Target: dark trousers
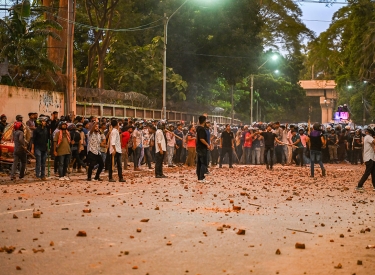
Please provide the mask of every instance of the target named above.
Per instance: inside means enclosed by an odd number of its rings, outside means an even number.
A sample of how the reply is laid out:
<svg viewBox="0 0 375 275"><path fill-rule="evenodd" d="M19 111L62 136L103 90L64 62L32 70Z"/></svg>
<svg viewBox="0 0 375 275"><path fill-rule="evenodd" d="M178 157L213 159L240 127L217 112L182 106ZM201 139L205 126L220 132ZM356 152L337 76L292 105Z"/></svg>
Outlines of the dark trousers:
<svg viewBox="0 0 375 275"><path fill-rule="evenodd" d="M58 169L59 175L60 178L66 176L68 167L69 166L70 158L71 155L69 154L65 154L67 155L61 155L57 157L59 160L59 165Z"/></svg>
<svg viewBox="0 0 375 275"><path fill-rule="evenodd" d="M212 165L217 165L219 156L219 151L217 147L214 147L214 148L211 152Z"/></svg>
<svg viewBox="0 0 375 275"><path fill-rule="evenodd" d="M79 155L78 150L72 150L72 157L71 162L72 160L74 162L73 167L75 170L76 166L79 170L82 166L86 166L85 165L82 160L81 161L80 154Z"/></svg>
<svg viewBox="0 0 375 275"><path fill-rule="evenodd" d="M88 154L88 158L87 156L89 162L88 175L87 174L88 179L91 179L93 169L96 164L100 165L99 166L96 173L95 179L99 179L100 174L102 171L104 166L103 159L101 155L101 154L96 155L94 154L90 151Z"/></svg>
<svg viewBox="0 0 375 275"><path fill-rule="evenodd" d="M274 147L269 147L265 146L264 153L264 161L267 166L270 165L271 169L273 166L273 161L274 151ZM267 159L268 151L269 153L269 162Z"/></svg>
<svg viewBox="0 0 375 275"><path fill-rule="evenodd" d="M141 149L142 149L141 147L137 147L134 151L134 168L136 168L140 165L137 164L139 164L139 160L141 155Z"/></svg>
<svg viewBox="0 0 375 275"><path fill-rule="evenodd" d="M295 148L292 155L292 159L294 160L297 165L301 165L301 167L304 163L304 160L303 155L304 157L303 151L304 153L304 148ZM299 161L297 161L297 154L299 157Z"/></svg>
<svg viewBox="0 0 375 275"><path fill-rule="evenodd" d="M365 162L366 167L365 171L358 184L358 187L363 187L363 186L365 182L371 174L372 179L372 183L374 188L375 188L375 164L373 160L368 160L370 161Z"/></svg>
<svg viewBox="0 0 375 275"><path fill-rule="evenodd" d="M229 160L229 167L233 166L232 165L232 148L230 147L226 148L222 147L221 152L219 164L221 167L223 159L226 154L228 154Z"/></svg>
<svg viewBox="0 0 375 275"><path fill-rule="evenodd" d="M119 179L123 179L122 170L121 153L116 152L114 159L115 166L117 164L118 175ZM109 165L109 179L112 179L113 173L112 160L112 156L111 154Z"/></svg>
<svg viewBox="0 0 375 275"><path fill-rule="evenodd" d="M176 148L175 161L176 164L178 164L182 163L181 158L181 154L183 147L181 146L183 145L179 146L179 148Z"/></svg>
<svg viewBox="0 0 375 275"><path fill-rule="evenodd" d="M148 166L148 168L151 168L151 164L152 158L150 150L150 147L145 147L144 150L144 157L146 158L146 162Z"/></svg>
<svg viewBox="0 0 375 275"><path fill-rule="evenodd" d="M13 154L14 158L14 161L12 167L11 173L11 177L12 179L15 178L15 173L19 162L20 164L20 172L19 177L22 178L24 177L26 166L27 159L27 155L26 153L21 151L22 152L16 152Z"/></svg>
<svg viewBox="0 0 375 275"><path fill-rule="evenodd" d="M155 155L155 176L162 176L163 174L163 160L165 152L164 150L163 154L160 154L160 152L157 152Z"/></svg>
<svg viewBox="0 0 375 275"><path fill-rule="evenodd" d="M198 177L198 180L202 180L206 177L204 175L207 171L207 151L205 152L199 152L197 155L196 173Z"/></svg>
<svg viewBox="0 0 375 275"><path fill-rule="evenodd" d="M353 162L354 164L358 164L358 160L359 158L362 165L363 161L362 154L362 149L354 149L353 156Z"/></svg>

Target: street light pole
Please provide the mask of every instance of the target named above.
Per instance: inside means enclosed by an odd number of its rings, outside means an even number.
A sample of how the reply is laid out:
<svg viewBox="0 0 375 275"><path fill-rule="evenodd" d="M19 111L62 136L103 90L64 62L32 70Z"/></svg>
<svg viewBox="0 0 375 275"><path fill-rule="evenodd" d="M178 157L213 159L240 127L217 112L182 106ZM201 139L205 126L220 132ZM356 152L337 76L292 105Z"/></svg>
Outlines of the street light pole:
<svg viewBox="0 0 375 275"><path fill-rule="evenodd" d="M168 24L173 15L179 11L189 0L185 0L185 2L177 9L173 12L171 16L169 17L166 16L166 13L164 13L164 47L163 66L163 108L162 106L163 119L167 119L166 110L166 69L167 49L167 38Z"/></svg>
<svg viewBox="0 0 375 275"><path fill-rule="evenodd" d="M254 123L253 122L253 90L254 80L254 76L252 73L250 76L251 80L250 89L251 99L250 110L250 124ZM273 55L273 56L269 58L261 65L256 69L258 70L264 66L270 59L276 60L278 57L277 55Z"/></svg>

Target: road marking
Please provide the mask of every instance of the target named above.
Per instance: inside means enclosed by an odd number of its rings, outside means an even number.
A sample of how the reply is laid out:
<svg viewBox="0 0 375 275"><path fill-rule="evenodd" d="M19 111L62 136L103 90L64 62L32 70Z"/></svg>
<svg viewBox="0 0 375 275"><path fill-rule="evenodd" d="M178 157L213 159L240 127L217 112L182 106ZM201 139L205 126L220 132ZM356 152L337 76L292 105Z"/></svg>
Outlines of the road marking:
<svg viewBox="0 0 375 275"><path fill-rule="evenodd" d="M53 207L68 206L81 204L85 204L88 202L86 201L82 202L68 203L56 205L44 207L44 209L53 208ZM131 192L122 193L98 197L101 198L107 198L114 197L118 196L132 194L130 193L142 192L145 190L144 189L140 190L139 190ZM0 217L2 215L18 213L23 212L31 211L35 209L36 208L28 208L30 209L26 209L11 211L0 213ZM149 191L152 188L148 188ZM93 201L95 200L94 198ZM41 206L40 208L42 208Z"/></svg>

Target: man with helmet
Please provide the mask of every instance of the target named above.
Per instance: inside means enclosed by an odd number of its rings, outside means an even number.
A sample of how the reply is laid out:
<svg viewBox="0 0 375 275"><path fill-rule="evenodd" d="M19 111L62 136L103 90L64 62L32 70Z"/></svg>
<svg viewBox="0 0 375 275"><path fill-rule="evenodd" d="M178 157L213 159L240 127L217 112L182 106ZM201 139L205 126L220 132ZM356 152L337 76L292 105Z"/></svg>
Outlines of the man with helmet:
<svg viewBox="0 0 375 275"><path fill-rule="evenodd" d="M23 120L23 116L21 115L17 115L16 118L16 122L21 122L22 124Z"/></svg>
<svg viewBox="0 0 375 275"><path fill-rule="evenodd" d="M365 136L363 140L364 149L363 152L363 161L365 162L366 168L364 173L359 182L355 190L360 191L364 191L363 185L371 174L373 189L374 192L375 190L375 151L374 153L375 140L373 137L375 134L374 130L370 127L369 127L365 129Z"/></svg>
<svg viewBox="0 0 375 275"><path fill-rule="evenodd" d="M155 134L155 174L156 178L166 178L168 177L163 174L163 161L164 155L166 151L166 144L164 134L165 125L165 121L164 120L160 120L157 125L157 130Z"/></svg>
<svg viewBox="0 0 375 275"><path fill-rule="evenodd" d="M31 152L35 155L36 159L36 169L35 167L36 177L39 179L46 181L47 179L45 175L46 160L48 151L49 132L47 128L47 122L48 118L46 117L41 117L43 118L39 118L40 123L34 131L33 133L32 142Z"/></svg>
<svg viewBox="0 0 375 275"><path fill-rule="evenodd" d="M14 154L13 152L14 159L11 172L11 180L15 180L15 174L19 161L20 163L20 172L19 177L21 180L24 176L26 166L27 158L26 152L24 148L26 147L26 143L25 141L22 122L17 121L14 124L13 141L14 139Z"/></svg>
<svg viewBox="0 0 375 275"><path fill-rule="evenodd" d="M337 163L337 149L339 140L334 128L331 128L329 134L328 132L327 141L329 151L330 161L331 165L334 161Z"/></svg>
<svg viewBox="0 0 375 275"><path fill-rule="evenodd" d="M71 150L70 146L71 142L71 137L69 132L67 129L67 123L64 121L60 121L59 125L59 129L54 136L54 153L55 157L58 157L59 164L58 171L59 176L59 180L64 181L68 181L71 179L67 176L67 172L71 154Z"/></svg>
<svg viewBox="0 0 375 275"><path fill-rule="evenodd" d="M311 162L310 166L311 172L311 177L314 177L314 163L318 163L322 171L322 176L326 176L326 171L323 165L322 160L322 148L325 148L326 144L325 140L320 128L320 124L318 123L314 123L313 128L313 130L308 136L310 144L310 158Z"/></svg>

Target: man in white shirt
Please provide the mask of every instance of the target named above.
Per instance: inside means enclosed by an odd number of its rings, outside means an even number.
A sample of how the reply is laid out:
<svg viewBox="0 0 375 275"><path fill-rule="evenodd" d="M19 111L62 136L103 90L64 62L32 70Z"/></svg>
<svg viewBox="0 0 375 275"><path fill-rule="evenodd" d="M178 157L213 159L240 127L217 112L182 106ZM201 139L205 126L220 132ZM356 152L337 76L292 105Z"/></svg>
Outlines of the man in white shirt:
<svg viewBox="0 0 375 275"><path fill-rule="evenodd" d="M163 161L164 155L166 151L166 144L164 135L163 131L165 128L165 121L161 120L158 124L158 128L155 134L155 174L156 178L166 178L168 177L163 174ZM151 128L152 130L156 130L156 128Z"/></svg>
<svg viewBox="0 0 375 275"><path fill-rule="evenodd" d="M168 130L166 134L167 142L167 151L168 167L175 167L173 164L172 160L173 160L174 151L176 143L176 141L174 133L174 127L173 125L169 125L169 132Z"/></svg>
<svg viewBox="0 0 375 275"><path fill-rule="evenodd" d="M116 180L114 180L112 176L113 172L113 166L116 162L118 172L119 182L126 182L123 178L122 171L122 163L121 152L122 154L121 142L119 133L118 129L119 129L118 121L114 119L111 122L112 127L112 131L110 135L110 148L111 160L109 163L109 182L116 182Z"/></svg>
<svg viewBox="0 0 375 275"><path fill-rule="evenodd" d="M87 158L89 162L89 165L87 177L87 181L91 181L92 172L95 165L98 164L98 168L96 172L96 177L95 175L94 181L102 181L99 176L102 171L104 167L104 163L102 158L101 155L100 149L103 144L103 143L99 129L99 125L97 123L93 123L92 127L90 131L87 136L88 136L88 146L87 148L89 149L88 153Z"/></svg>
<svg viewBox="0 0 375 275"><path fill-rule="evenodd" d="M363 160L366 166L366 167L365 171L358 184L355 190L360 191L364 191L363 185L371 174L372 181L373 187L373 191L375 191L375 151L374 153L375 140L373 137L375 134L374 130L369 126L365 131L366 136L364 137L363 142L364 147L363 156Z"/></svg>
<svg viewBox="0 0 375 275"><path fill-rule="evenodd" d="M141 170L139 166L139 162L141 155L142 145L142 132L141 132L143 125L143 121L142 124L138 121L135 123L135 128L132 134L133 148L134 156L134 171L141 171Z"/></svg>

